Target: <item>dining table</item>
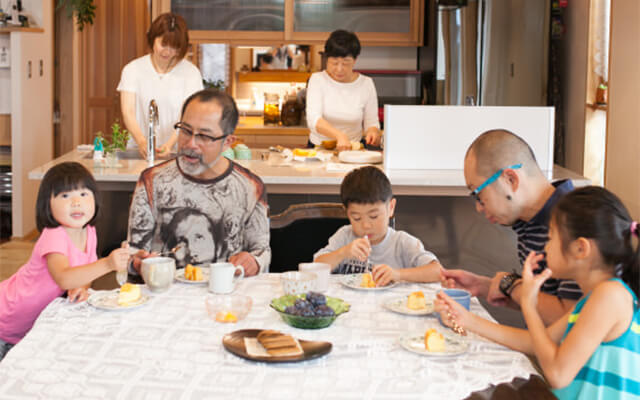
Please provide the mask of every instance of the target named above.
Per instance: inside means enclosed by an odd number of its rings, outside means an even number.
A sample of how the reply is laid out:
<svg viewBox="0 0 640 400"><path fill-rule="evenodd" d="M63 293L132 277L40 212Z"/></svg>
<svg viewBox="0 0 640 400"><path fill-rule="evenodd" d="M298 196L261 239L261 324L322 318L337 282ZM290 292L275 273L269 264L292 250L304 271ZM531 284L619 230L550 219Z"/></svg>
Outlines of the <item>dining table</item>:
<svg viewBox="0 0 640 400"><path fill-rule="evenodd" d="M284 295L279 274L266 273L240 280L233 293L251 296L253 305L247 317L234 323L220 323L210 317L205 307L205 298L211 295L206 284L174 282L164 293L153 293L142 287L149 300L138 307L110 310L95 307L87 302L73 303L59 297L44 309L29 332L0 363L0 399L205 399L209 398L270 399L462 399L479 390L518 378L527 379L538 374L531 362L525 355L471 333L458 337L465 345L463 351L455 354L427 354L405 350L400 341L410 335L423 335L427 329L433 328L448 335L457 335L438 322L437 315L409 315L389 310L385 305L416 291L422 291L429 302L441 288L439 283L418 283L400 282L386 289L362 290L344 285L344 276L332 275L325 295L341 299L350 305L349 311L338 316L331 326L320 329L300 329L287 325L270 305L272 299ZM222 338L226 335L242 329L274 329L303 340L331 342L331 351L321 357L297 362L278 363L260 362L242 358L225 349ZM474 296L469 307L473 313L493 319Z"/></svg>

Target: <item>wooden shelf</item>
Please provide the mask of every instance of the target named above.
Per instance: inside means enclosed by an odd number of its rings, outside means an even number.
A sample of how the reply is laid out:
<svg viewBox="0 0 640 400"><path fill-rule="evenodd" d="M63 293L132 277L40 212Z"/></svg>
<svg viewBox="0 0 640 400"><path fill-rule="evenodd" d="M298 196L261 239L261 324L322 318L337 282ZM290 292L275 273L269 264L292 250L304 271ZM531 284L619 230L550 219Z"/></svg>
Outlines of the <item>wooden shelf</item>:
<svg viewBox="0 0 640 400"><path fill-rule="evenodd" d="M238 82L293 82L306 83L312 73L308 72L303 72L284 70L273 70L271 71L249 72L242 72L238 73Z"/></svg>
<svg viewBox="0 0 640 400"><path fill-rule="evenodd" d="M602 110L606 111L607 109L607 104L588 103L586 103L586 106L595 110Z"/></svg>
<svg viewBox="0 0 640 400"><path fill-rule="evenodd" d="M31 27L0 27L0 33L22 32L44 33L44 29L43 28Z"/></svg>

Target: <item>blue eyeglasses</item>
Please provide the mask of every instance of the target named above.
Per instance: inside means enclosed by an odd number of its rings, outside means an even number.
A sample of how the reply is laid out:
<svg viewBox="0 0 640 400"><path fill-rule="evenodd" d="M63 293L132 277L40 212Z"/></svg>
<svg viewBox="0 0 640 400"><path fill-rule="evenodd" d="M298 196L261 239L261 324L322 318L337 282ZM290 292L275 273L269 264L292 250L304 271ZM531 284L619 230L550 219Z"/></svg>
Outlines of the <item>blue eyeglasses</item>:
<svg viewBox="0 0 640 400"><path fill-rule="evenodd" d="M478 202L482 203L478 196L481 191L489 185L497 180L501 175L504 170L509 169L518 169L522 167L521 163L505 167L500 169L493 174L474 190L469 194Z"/></svg>

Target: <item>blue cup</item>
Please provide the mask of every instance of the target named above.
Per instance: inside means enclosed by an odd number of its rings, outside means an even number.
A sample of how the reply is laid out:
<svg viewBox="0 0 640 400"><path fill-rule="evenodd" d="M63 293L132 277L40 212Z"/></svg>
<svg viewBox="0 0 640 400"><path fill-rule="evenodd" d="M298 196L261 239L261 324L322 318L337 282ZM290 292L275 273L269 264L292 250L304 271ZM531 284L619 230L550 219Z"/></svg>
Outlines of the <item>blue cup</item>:
<svg viewBox="0 0 640 400"><path fill-rule="evenodd" d="M470 305L470 301L471 295L468 291L461 289L443 289L442 291L452 299L460 304L469 311ZM442 321L440 315L438 314L438 320L442 325Z"/></svg>

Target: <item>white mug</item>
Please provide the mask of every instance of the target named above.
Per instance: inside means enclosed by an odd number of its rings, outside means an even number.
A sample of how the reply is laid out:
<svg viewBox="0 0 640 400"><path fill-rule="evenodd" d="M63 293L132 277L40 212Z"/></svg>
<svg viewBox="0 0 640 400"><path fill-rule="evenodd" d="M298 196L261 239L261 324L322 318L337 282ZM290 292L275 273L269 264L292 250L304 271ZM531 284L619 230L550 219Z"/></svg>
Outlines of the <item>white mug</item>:
<svg viewBox="0 0 640 400"><path fill-rule="evenodd" d="M143 259L141 265L141 274L148 288L153 292L163 292L169 289L174 279L176 268L174 259L169 257L148 257L150 258Z"/></svg>
<svg viewBox="0 0 640 400"><path fill-rule="evenodd" d="M322 263L313 262L309 263L299 263L299 271L304 272L308 272L315 273L317 276L316 286L315 290L320 292L324 292L328 290L329 282L329 277L331 272L331 268L330 264Z"/></svg>
<svg viewBox="0 0 640 400"><path fill-rule="evenodd" d="M226 262L221 262L217 263L211 263L210 268L209 291L218 294L227 294L233 291L238 281L244 278L244 268L241 266L234 266L233 264ZM240 270L240 275L234 278L236 270Z"/></svg>

